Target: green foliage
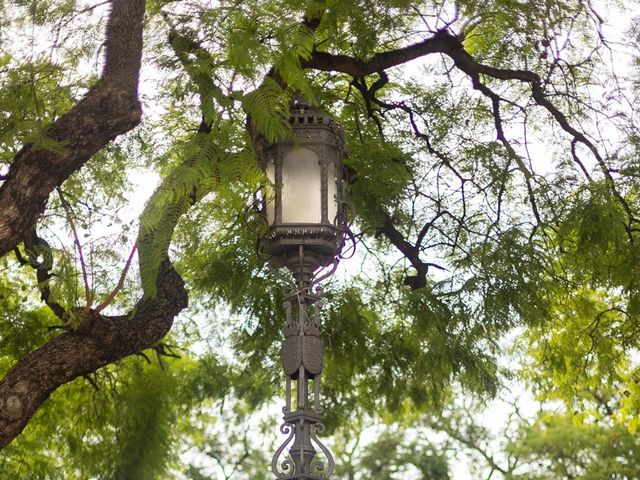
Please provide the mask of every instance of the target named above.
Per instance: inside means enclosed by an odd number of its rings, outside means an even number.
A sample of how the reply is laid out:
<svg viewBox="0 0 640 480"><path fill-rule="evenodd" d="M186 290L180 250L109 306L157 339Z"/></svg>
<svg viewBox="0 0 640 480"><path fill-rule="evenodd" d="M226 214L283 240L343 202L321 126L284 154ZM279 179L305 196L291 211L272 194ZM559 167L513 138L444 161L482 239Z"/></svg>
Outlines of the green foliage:
<svg viewBox="0 0 640 480"><path fill-rule="evenodd" d="M293 92L301 92L340 119L348 140L349 199L357 212L353 227L360 256L340 264L348 279L328 284L322 319L327 356L322 388L328 433L334 433L344 479L454 478L457 448L506 479L633 478L637 471L640 394L638 367L640 296L638 253L638 138L634 122L633 91L623 91L620 76L607 72L601 42L605 32L592 4L571 0L544 3L507 0L440 2L342 0L178 2L156 0L148 3L141 95L145 113L144 125L96 154L60 188L69 208L52 196L37 230L52 246L48 251L19 251L25 258L50 260L50 300L73 312L106 297L118 282L137 227L140 275L130 274L113 308L131 309L140 291L153 298L160 267L170 256L190 288L190 309L177 319L173 341L189 351L169 360L160 346L55 391L21 436L0 455L0 473L8 478L95 479L265 478L265 450L275 431L251 415L283 393L279 354L283 313L280 279L269 269L256 241L266 230L256 206L267 187L251 140L274 141L291 134L287 113ZM67 146L47 137L49 125L67 111L95 80L107 5L88 6L68 0L3 2L0 9L0 183L23 143L56 152ZM78 320L65 325L43 306L33 268L19 265L10 254L0 261L0 372ZM489 429L474 423L479 412L459 410L459 397L500 398L509 379L526 383L544 405L541 415L498 438L500 454L489 455ZM359 78L302 68L316 51L336 55L335 63L390 59L388 51L424 41L441 28L458 36L471 57L428 54L413 68L390 68ZM126 220L131 204L143 202L130 191L138 170L161 183L136 221ZM531 71L542 77L543 98L560 108L552 119L532 96L531 83L491 76L494 68L505 68L504 77ZM560 115L590 138L602 138L604 171L577 140L572 144ZM387 219L414 255L404 254L384 230ZM82 242L90 284L84 286L74 235ZM406 288L420 261L427 271L421 289ZM497 121L482 84L498 94L502 117ZM474 59L483 64L476 79L459 70ZM254 431L270 440L261 443L249 437ZM355 426L368 437L355 441ZM371 89L365 99L357 87Z"/></svg>
<svg viewBox="0 0 640 480"><path fill-rule="evenodd" d="M132 358L87 379L79 379L57 391L43 407L23 434L0 454L1 478L20 478L26 475L35 479L171 479L182 466L176 455L183 449L182 443L194 435L190 411L208 407L222 395L228 385L227 379L230 372L213 357L205 358L200 361L184 357L180 359L149 360L151 356ZM67 422L72 411L73 423Z"/></svg>
<svg viewBox="0 0 640 480"><path fill-rule="evenodd" d="M141 226L139 236L139 251L142 286L147 296L155 296L155 280L162 261L170 244L177 221L187 211L189 207L214 190L223 196L226 185L242 182L255 185L258 175L256 161L251 149L247 148L234 152L221 152L219 143L220 131L207 134L203 133L197 134L193 140L182 146L177 153L182 162L171 171L150 199L141 217Z"/></svg>
<svg viewBox="0 0 640 480"><path fill-rule="evenodd" d="M632 279L636 264L636 248L629 244L630 238L625 227L625 211L604 185L598 185L577 196L575 205L561 225L558 241L561 248L565 250L567 261L571 263L577 274L581 273L597 285L611 284L628 288L633 286Z"/></svg>
<svg viewBox="0 0 640 480"><path fill-rule="evenodd" d="M0 59L0 64L6 71L0 80L0 101L4 113L0 118L0 162L5 163L14 156L20 146L25 143L31 143L36 148L58 151L63 145L47 137L47 128L51 121L69 109L72 104L71 88L67 85L61 85L65 79L65 72L62 66L56 65L43 59L33 63L17 64L8 53Z"/></svg>
<svg viewBox="0 0 640 480"><path fill-rule="evenodd" d="M402 435L397 432L384 432L374 442L367 446L357 470L362 473L364 478L375 480L386 480L407 478L407 467L412 466L419 471L419 476L411 477L427 480L450 480L448 464L447 460L442 454L435 452L430 445L421 445L418 441L403 445Z"/></svg>
<svg viewBox="0 0 640 480"><path fill-rule="evenodd" d="M17 277L0 277L0 350L3 354L0 358L0 374L4 375L8 369L14 362L39 346L51 336L49 328L59 323L49 309L34 305L31 299L34 289L31 280L15 276ZM4 260L0 260L0 268L6 269L6 264Z"/></svg>
<svg viewBox="0 0 640 480"><path fill-rule="evenodd" d="M172 375L155 367L145 367L138 361L133 361L115 371L105 372L92 378L93 385L84 379L79 379L56 392L17 441L12 443L0 456L3 478L19 478L26 475L33 479L148 478L163 478L159 475L165 470L168 458L166 454L170 439L168 426L175 407L168 403ZM127 477L127 470L136 470L136 462L138 469L146 469L146 476ZM35 460L25 468L25 457ZM134 457L138 453L146 460L142 463ZM138 389L141 384L150 390ZM73 422L67 423L71 414ZM122 472L121 476L116 475L115 471Z"/></svg>
<svg viewBox="0 0 640 480"><path fill-rule="evenodd" d="M332 0L326 2L326 9L323 21L325 30L321 29L321 33L324 37L323 48L329 50L335 48L340 50L349 49L359 58L365 59L370 57L379 45L392 45L398 41L392 36L394 31L401 31L408 26L408 18L401 13L416 7L421 3L408 0L396 0L384 2L379 2L350 0L344 1Z"/></svg>
<svg viewBox="0 0 640 480"><path fill-rule="evenodd" d="M304 71L301 67L301 62L310 58L315 45L315 41L314 32L302 24L292 32L290 31L283 36L283 40L277 60L274 67L281 77L293 91L298 91L303 94L306 98L313 99L315 95L307 79ZM282 113L288 113L288 105L286 105L287 110Z"/></svg>
<svg viewBox="0 0 640 480"><path fill-rule="evenodd" d="M351 200L357 212L361 212L360 216L364 227L377 227L381 222L384 213L393 214L399 213L401 209L392 207L401 205L401 200L411 179L412 167L412 158L397 145L391 142L384 142L378 137L371 136L360 140L351 136L349 143L351 152L346 164L355 172L349 187ZM384 206L390 206L390 211L384 211Z"/></svg>
<svg viewBox="0 0 640 480"><path fill-rule="evenodd" d="M173 376L162 370L155 368L141 372L133 377L131 381L119 394L114 405L119 417L117 424L115 463L113 478L125 480L158 478L165 472L169 459L168 455L175 418L172 411L176 406L172 401L176 380Z"/></svg>
<svg viewBox="0 0 640 480"><path fill-rule="evenodd" d="M76 5L76 1L74 0L53 1L47 0L42 1L24 0L21 0L13 2L16 6L24 7L31 21L36 25L45 25L55 19L63 18L72 14Z"/></svg>
<svg viewBox="0 0 640 480"><path fill-rule="evenodd" d="M263 83L255 90L244 95L242 101L243 106L253 124L265 137L270 143L285 135L289 130L288 121L287 123L290 98L274 79L267 77Z"/></svg>
<svg viewBox="0 0 640 480"><path fill-rule="evenodd" d="M558 229L557 239L560 253L554 263L549 267L556 280L548 291L548 318L525 334L526 344L535 363L523 369L523 375L534 385L541 399L556 399L564 402L568 411L577 410L573 420L582 421L594 417L609 416L633 433L637 427L638 406L634 373L637 367L633 351L638 348L637 338L632 333L638 326L636 274L637 270L636 247L632 242L635 236L625 228L625 213L604 186L598 185L576 195L577 199ZM610 398L609 404L603 405L599 398Z"/></svg>
<svg viewBox="0 0 640 480"><path fill-rule="evenodd" d="M578 45L592 45L597 43L597 38L587 26L591 19L589 10L581 3L565 2L550 2L539 4L509 0L484 1L481 10L475 2L464 1L459 4L462 16L466 18L463 30L464 46L471 54L481 59L489 59L497 64L506 68L518 61L525 60L529 63L529 69L536 71L544 71L547 62L560 51L563 56L571 57ZM571 43L564 43L561 32L566 32L579 29L580 35Z"/></svg>
<svg viewBox="0 0 640 480"><path fill-rule="evenodd" d="M529 471L509 477L515 480L538 480L564 478L572 478L582 480L597 480L604 479L625 480L634 478L640 469L638 461L640 445L637 438L619 426L611 426L604 424L576 425L570 414L542 413L534 424L524 427L516 442L511 442L507 448L530 465Z"/></svg>

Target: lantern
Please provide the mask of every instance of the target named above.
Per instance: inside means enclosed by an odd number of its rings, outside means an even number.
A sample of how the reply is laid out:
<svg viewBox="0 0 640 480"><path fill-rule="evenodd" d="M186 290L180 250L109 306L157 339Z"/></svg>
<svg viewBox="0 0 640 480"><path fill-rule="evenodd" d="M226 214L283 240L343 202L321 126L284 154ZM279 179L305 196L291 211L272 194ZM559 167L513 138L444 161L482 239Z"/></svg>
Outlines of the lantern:
<svg viewBox="0 0 640 480"><path fill-rule="evenodd" d="M340 252L344 243L345 217L343 203L344 189L342 160L345 153L345 141L341 128L330 116L310 106L300 98L293 102L289 120L294 136L263 146L262 162L268 178L274 186L273 194L264 197L264 210L269 228L268 233L263 242L264 251L276 265L287 267L294 275L300 287L308 285L317 269L331 264Z"/></svg>

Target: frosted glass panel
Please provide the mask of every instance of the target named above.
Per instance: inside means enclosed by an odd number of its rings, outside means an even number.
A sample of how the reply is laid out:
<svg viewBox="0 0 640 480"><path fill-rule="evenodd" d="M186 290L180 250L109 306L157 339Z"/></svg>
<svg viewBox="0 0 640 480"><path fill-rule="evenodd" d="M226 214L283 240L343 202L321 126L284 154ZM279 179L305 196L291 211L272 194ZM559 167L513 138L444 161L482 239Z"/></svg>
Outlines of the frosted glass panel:
<svg viewBox="0 0 640 480"><path fill-rule="evenodd" d="M335 173L335 166L333 162L328 163L328 195L327 199L328 203L328 222L333 225L337 212L337 187Z"/></svg>
<svg viewBox="0 0 640 480"><path fill-rule="evenodd" d="M282 223L321 223L321 173L318 156L314 151L304 148L299 148L291 151L285 156L283 164L282 215Z"/></svg>
<svg viewBox="0 0 640 480"><path fill-rule="evenodd" d="M273 224L275 220L275 167L272 161L268 161L266 170L266 174L268 179L272 185L265 191L266 199L265 197L267 220L269 225Z"/></svg>

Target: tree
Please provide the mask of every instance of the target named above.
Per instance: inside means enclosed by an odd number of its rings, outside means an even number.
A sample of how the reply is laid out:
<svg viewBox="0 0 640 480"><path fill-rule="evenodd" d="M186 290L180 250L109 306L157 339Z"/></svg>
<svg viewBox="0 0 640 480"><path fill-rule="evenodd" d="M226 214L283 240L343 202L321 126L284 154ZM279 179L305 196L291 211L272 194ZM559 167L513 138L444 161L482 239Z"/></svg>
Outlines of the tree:
<svg viewBox="0 0 640 480"><path fill-rule="evenodd" d="M391 420L443 410L459 392L493 397L507 377L520 375L545 399L560 399L586 423L606 410L610 429L637 429L640 398L634 352L638 347L638 137L634 107L637 94L637 58L629 50L639 35L636 21L622 39L614 39L597 5L579 0L527 2L489 1L223 1L115 0L103 2L15 1L2 5L6 23L1 26L0 211L0 344L2 348L0 391L0 448L25 448L11 444L40 409L57 401L73 410L97 390L105 407L95 421L110 423L107 379L130 404L146 404L136 396L142 378L161 379L148 390L183 392L173 399L195 408L232 394L253 409L278 393L277 352L282 314L277 283L255 247L263 229L255 203L256 190L267 185L256 160L262 139L273 140L288 133L286 114L293 93L300 92L341 120L349 143L350 198L356 208L352 235L365 266L350 282L334 282L327 288L327 425L332 432L355 409ZM104 457L113 478L158 478L171 468L168 426L177 414L170 397L157 403L156 442L146 474L124 457ZM166 337L179 313L211 319L227 334L216 354L179 353L192 373L183 373L172 342L189 345L198 333L189 323ZM135 171L160 180L137 221L124 218ZM145 410L131 407L132 424L119 424L117 436L107 427L80 436L128 445ZM516 336L523 370L498 368L508 335ZM148 373L149 351L163 361L167 373ZM424 450L425 465L440 466L441 452ZM215 305L227 308L227 313L206 317ZM215 376L199 388L203 370ZM596 389L604 380L611 386L604 394ZM139 273L130 270L137 250Z"/></svg>

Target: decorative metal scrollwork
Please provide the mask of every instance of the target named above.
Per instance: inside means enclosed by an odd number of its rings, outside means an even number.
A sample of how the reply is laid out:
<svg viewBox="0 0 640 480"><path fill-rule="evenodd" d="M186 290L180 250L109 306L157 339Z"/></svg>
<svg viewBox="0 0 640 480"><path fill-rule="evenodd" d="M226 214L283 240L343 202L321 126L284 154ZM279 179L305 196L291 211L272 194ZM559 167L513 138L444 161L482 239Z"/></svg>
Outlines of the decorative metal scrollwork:
<svg viewBox="0 0 640 480"><path fill-rule="evenodd" d="M289 458L284 458L281 463L279 463L282 454L286 447L291 441L295 434L295 427L291 424L287 423L283 423L280 428L281 433L288 435L288 437L277 450L272 459L272 471L277 478L292 478L292 476L295 472L295 463Z"/></svg>
<svg viewBox="0 0 640 480"><path fill-rule="evenodd" d="M318 421L311 429L311 438L320 448L327 460L327 466L320 460L314 459L311 465L311 470L322 477L319 478L328 478L335 472L335 462L329 450L317 437L318 434L322 434L325 429L324 424Z"/></svg>
<svg viewBox="0 0 640 480"><path fill-rule="evenodd" d="M278 480L294 480L298 479L311 480L322 480L329 479L335 470L335 462L328 448L318 439L317 435L325 430L318 415L311 412L302 413L298 411L290 414L293 423L284 423L281 427L281 431L288 436L275 453L272 462L272 471ZM317 457L319 449L321 456Z"/></svg>

